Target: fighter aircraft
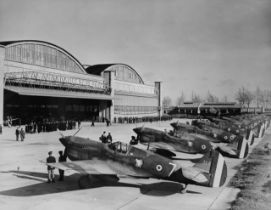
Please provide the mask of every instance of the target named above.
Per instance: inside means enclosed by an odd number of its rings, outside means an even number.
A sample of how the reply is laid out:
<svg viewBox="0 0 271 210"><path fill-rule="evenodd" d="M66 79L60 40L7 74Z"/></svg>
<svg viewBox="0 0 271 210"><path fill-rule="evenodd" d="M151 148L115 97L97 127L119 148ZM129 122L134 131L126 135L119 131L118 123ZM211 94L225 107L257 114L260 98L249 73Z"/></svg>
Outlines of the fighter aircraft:
<svg viewBox="0 0 271 210"><path fill-rule="evenodd" d="M216 151L211 151L205 154L202 158L188 161L174 160L160 155L148 150L143 150L122 142L115 142L111 144L104 144L97 141L75 136L60 137L60 142L65 146L65 150L64 154L71 160L70 162L48 163L46 164L62 170L73 170L82 174L85 175L92 184L98 180L102 181L104 177L110 177L113 181L118 181L120 177L126 176L136 178L152 178L163 179L182 184L194 184L211 187L221 187L225 182L227 174L227 168L223 156Z"/></svg>
<svg viewBox="0 0 271 210"><path fill-rule="evenodd" d="M253 133L255 137L259 137L263 135L264 131L262 130L261 132L261 129L263 129L262 125L260 122L253 124L255 123L251 123L250 125L245 126L228 121L224 119L216 118L206 118L210 121L205 122L210 126L219 128L232 133L241 135L247 138L251 138L251 136Z"/></svg>
<svg viewBox="0 0 271 210"><path fill-rule="evenodd" d="M197 122L197 126L184 124L179 122L177 123L171 123L174 129L174 135L180 137L182 137L185 133L189 133L192 135L198 136L202 138L207 138L211 143L213 147L214 148L223 154L223 155L236 158L245 158L248 154L248 149L249 149L247 140L244 137L235 135L219 129L206 126L203 122L199 121L195 121L194 124Z"/></svg>
<svg viewBox="0 0 271 210"><path fill-rule="evenodd" d="M172 157L176 156L176 152L183 152L175 145L178 145L180 141L185 142L193 142L193 140L198 139L203 142L207 141L212 148L217 150L224 155L235 158L245 158L248 154L248 144L246 139L238 139L238 141L235 141L230 144L228 143L222 143L219 140L212 137L197 133L190 133L186 130L182 130L176 133L170 131L171 135L167 135L162 131L144 127L141 127L133 129L137 134L138 139L141 144L150 145L155 152L161 154L167 154ZM171 146L168 145L169 139L171 140ZM176 134L176 137L172 136Z"/></svg>
<svg viewBox="0 0 271 210"><path fill-rule="evenodd" d="M201 134L207 136L215 141L220 142L230 143L236 141L241 138L244 138L242 137L220 129L209 126L202 121L194 120L192 121L192 125L185 124L180 122L175 122L170 124L174 129L174 133L179 132L180 132L183 130L190 132L188 133L192 133Z"/></svg>
<svg viewBox="0 0 271 210"><path fill-rule="evenodd" d="M146 127L142 127L134 128L133 131L137 134L137 138L141 144L147 145L149 147L151 146L153 151L155 150L156 153L163 154L168 154L168 156L176 156L175 151L180 152L192 154L198 154L196 153L204 154L209 152L212 148L212 147L209 141L205 139L198 137L190 135L186 135L181 138L176 137L167 133L166 132L151 128Z"/></svg>
<svg viewBox="0 0 271 210"><path fill-rule="evenodd" d="M212 127L218 128L223 130L226 131L230 132L234 134L245 136L247 136L250 128L242 128L241 125L237 125L226 120L225 119L215 118L206 117L207 121L205 121L206 124Z"/></svg>

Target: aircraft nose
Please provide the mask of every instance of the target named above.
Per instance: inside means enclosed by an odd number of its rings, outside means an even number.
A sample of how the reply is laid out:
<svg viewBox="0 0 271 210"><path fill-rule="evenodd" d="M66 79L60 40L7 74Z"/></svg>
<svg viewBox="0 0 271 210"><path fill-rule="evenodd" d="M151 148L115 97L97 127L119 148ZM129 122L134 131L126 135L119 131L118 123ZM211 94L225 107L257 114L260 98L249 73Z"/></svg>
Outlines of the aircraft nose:
<svg viewBox="0 0 271 210"><path fill-rule="evenodd" d="M178 123L174 122L170 124L175 130L177 128L177 124Z"/></svg>
<svg viewBox="0 0 271 210"><path fill-rule="evenodd" d="M66 147L70 141L71 140L67 137L62 137L58 140Z"/></svg>
<svg viewBox="0 0 271 210"><path fill-rule="evenodd" d="M136 134L140 134L142 131L142 127L136 127L138 128L134 128L133 130Z"/></svg>

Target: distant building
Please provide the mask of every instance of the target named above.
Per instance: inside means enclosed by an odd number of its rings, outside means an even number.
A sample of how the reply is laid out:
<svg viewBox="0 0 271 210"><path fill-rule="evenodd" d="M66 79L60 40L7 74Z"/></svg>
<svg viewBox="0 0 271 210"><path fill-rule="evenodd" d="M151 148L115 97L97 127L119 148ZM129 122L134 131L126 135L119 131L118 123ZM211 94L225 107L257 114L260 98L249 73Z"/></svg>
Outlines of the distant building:
<svg viewBox="0 0 271 210"><path fill-rule="evenodd" d="M185 102L179 106L172 108L168 113L172 115L181 115L185 117L187 115L216 115L223 114L221 115L228 114L240 114L241 112L241 106L234 102L205 102L199 103L189 102Z"/></svg>
<svg viewBox="0 0 271 210"><path fill-rule="evenodd" d="M5 120L9 118L14 119L21 119L21 123L25 123L29 120L41 120L45 119L64 120L74 119L83 120L94 120L99 121L105 118L116 121L121 117L136 117L140 118L148 116L158 117L160 115L161 97L161 83L146 84L140 75L131 67L125 64L106 64L90 66L84 66L72 55L64 49L48 42L33 40L25 40L21 41L16 41L0 42L0 78L2 82L0 84L0 125Z"/></svg>

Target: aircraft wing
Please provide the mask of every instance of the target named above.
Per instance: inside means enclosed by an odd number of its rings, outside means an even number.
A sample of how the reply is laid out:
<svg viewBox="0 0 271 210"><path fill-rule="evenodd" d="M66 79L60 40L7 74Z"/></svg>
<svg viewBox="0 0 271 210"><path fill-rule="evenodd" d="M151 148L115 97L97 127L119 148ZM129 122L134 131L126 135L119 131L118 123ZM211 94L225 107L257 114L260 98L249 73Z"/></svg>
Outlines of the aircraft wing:
<svg viewBox="0 0 271 210"><path fill-rule="evenodd" d="M73 170L79 173L84 174L99 174L116 175L116 172L110 168L107 162L98 160L84 160L82 161L63 162L55 163L44 163L47 165L63 170Z"/></svg>

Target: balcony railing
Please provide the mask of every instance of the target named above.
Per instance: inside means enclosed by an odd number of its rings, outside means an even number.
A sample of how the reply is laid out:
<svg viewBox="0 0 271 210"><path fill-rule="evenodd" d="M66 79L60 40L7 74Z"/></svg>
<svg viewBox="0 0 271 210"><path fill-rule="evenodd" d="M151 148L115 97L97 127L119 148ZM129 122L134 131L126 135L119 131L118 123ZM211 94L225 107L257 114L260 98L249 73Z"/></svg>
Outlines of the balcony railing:
<svg viewBox="0 0 271 210"><path fill-rule="evenodd" d="M11 72L5 73L4 80L6 86L19 86L33 88L56 89L68 91L90 92L93 93L107 94L110 95L111 93L111 89L109 85L102 81L72 77L65 75L47 72L23 71L21 72Z"/></svg>

